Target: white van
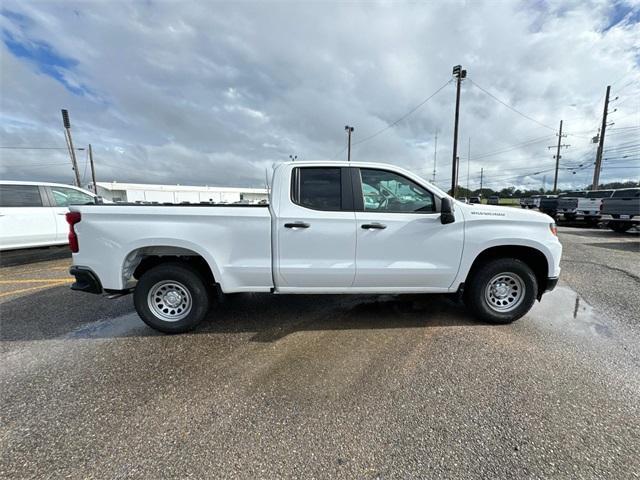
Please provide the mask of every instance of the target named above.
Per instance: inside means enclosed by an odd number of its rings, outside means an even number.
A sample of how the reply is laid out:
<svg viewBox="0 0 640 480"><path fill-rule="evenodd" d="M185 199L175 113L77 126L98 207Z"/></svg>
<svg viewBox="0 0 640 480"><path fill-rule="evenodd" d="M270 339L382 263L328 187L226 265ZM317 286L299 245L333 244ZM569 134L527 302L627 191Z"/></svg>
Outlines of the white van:
<svg viewBox="0 0 640 480"><path fill-rule="evenodd" d="M84 189L62 184L38 182L8 181L0 180L0 250L5 250L56 245L63 245L68 243L68 227L65 216L70 205L96 204L96 195Z"/></svg>

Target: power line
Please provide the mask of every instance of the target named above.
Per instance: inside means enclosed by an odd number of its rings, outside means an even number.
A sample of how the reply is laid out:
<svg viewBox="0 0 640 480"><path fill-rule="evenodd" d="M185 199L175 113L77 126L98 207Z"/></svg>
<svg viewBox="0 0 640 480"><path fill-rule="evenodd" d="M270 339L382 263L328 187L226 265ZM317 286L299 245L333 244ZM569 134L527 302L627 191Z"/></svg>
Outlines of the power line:
<svg viewBox="0 0 640 480"><path fill-rule="evenodd" d="M436 95L454 80L451 79L446 82L434 92L399 118L376 132L356 142L352 142L352 146L358 145L370 140L395 126L402 121L408 117L420 108ZM346 146L333 156L336 157L346 150Z"/></svg>
<svg viewBox="0 0 640 480"><path fill-rule="evenodd" d="M35 147L15 146L0 146L0 149L9 149L22 150L20 149L29 150L64 150L68 151L68 147ZM74 150L83 151L86 149L82 147L75 147Z"/></svg>
<svg viewBox="0 0 640 480"><path fill-rule="evenodd" d="M555 132L556 130L555 128L548 125L544 124L524 113L518 110L514 107L501 100L479 85L473 80L470 79L470 82L479 89L496 101L501 104L508 108L514 112L531 121L541 126L551 130Z"/></svg>

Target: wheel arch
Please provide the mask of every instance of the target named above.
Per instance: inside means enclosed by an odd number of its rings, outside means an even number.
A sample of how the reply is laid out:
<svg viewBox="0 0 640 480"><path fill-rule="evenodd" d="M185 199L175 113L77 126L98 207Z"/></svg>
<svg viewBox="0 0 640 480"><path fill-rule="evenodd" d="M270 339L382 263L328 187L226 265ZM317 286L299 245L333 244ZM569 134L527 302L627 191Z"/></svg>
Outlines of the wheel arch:
<svg viewBox="0 0 640 480"><path fill-rule="evenodd" d="M537 296L539 300L546 289L550 271L552 270L546 255L540 250L530 246L514 245L499 245L487 248L478 254L474 260L465 278L465 282L472 278L476 270L481 266L492 260L502 258L515 258L525 263L534 272L538 286Z"/></svg>
<svg viewBox="0 0 640 480"><path fill-rule="evenodd" d="M122 282L127 287L131 286L148 270L160 264L172 262L180 262L190 266L200 273L205 280L212 285L218 283L221 277L215 262L208 258L196 248L190 248L186 246L172 244L168 242L141 246L131 249L123 259L121 270Z"/></svg>

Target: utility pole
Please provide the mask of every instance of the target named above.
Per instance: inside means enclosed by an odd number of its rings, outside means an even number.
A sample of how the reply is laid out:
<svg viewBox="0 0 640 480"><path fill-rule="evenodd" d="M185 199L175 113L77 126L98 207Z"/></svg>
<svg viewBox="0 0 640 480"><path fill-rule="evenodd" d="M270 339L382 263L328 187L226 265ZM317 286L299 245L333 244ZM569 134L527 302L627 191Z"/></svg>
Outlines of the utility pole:
<svg viewBox="0 0 640 480"><path fill-rule="evenodd" d="M346 125L345 127L345 131L347 131L348 135L348 162L350 162L351 154L351 137L353 130L354 132L354 127L353 127Z"/></svg>
<svg viewBox="0 0 640 480"><path fill-rule="evenodd" d="M95 173L94 163L92 153L92 148L91 144L89 144L88 149L89 158L91 171L93 188L93 192L98 196L97 187Z"/></svg>
<svg viewBox="0 0 640 480"><path fill-rule="evenodd" d="M471 145L471 139L469 136L468 143L468 148L467 167L467 172L466 187L468 191L469 189L469 177L470 165Z"/></svg>
<svg viewBox="0 0 640 480"><path fill-rule="evenodd" d="M461 85L462 79L466 78L467 71L462 69L461 65L457 65L453 67L453 74L456 78L456 98L455 113L454 134L453 143L452 166L452 179L451 194L455 199L457 187L457 153L458 131L459 116L460 96Z"/></svg>
<svg viewBox="0 0 640 480"><path fill-rule="evenodd" d="M601 127L598 147L596 157L595 167L594 172L592 186L592 190L597 190L599 185L599 178L601 169L606 127L607 125L607 119L609 99L611 86L607 86L603 111L602 125Z"/></svg>
<svg viewBox="0 0 640 480"><path fill-rule="evenodd" d="M79 175L78 167L75 154L75 150L72 142L70 122L68 112L66 109L62 109L63 125L65 129L65 137L67 145L70 155L75 176L75 185L79 187L81 186L81 183Z"/></svg>
<svg viewBox="0 0 640 480"><path fill-rule="evenodd" d="M562 144L562 138L567 136L562 134L563 120L561 120L559 125L558 142L556 148L556 155L553 157L556 161L554 181L553 191L554 195L557 191L557 187L559 168L559 164L561 156L560 154L560 150L562 147L567 148L571 145ZM554 148L554 146L549 146L548 149Z"/></svg>
<svg viewBox="0 0 640 480"><path fill-rule="evenodd" d="M483 179L483 168L481 168L480 186L480 189L479 196L482 197Z"/></svg>
<svg viewBox="0 0 640 480"><path fill-rule="evenodd" d="M436 174L437 150L438 130L436 129L435 133L434 146L434 150L433 171L432 182L435 186Z"/></svg>

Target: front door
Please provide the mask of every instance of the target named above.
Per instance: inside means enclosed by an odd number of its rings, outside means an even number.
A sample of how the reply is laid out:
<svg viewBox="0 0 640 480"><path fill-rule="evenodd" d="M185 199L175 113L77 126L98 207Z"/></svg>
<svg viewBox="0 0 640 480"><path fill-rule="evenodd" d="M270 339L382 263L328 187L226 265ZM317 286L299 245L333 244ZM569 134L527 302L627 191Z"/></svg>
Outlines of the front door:
<svg viewBox="0 0 640 480"><path fill-rule="evenodd" d="M355 274L356 226L349 169L340 167L296 167L291 170L291 189L285 188L277 218L276 230L278 250L277 255L277 283L281 292L302 290L324 292L341 290L352 285Z"/></svg>
<svg viewBox="0 0 640 480"><path fill-rule="evenodd" d="M356 174L356 193L362 196L362 202L356 199L357 246L355 288L384 288L392 291L404 289L410 291L448 289L456 277L461 258L463 245L463 222L442 225L434 196L428 189L405 177L396 173L380 169L361 168L359 178ZM357 192L359 184L361 192Z"/></svg>

